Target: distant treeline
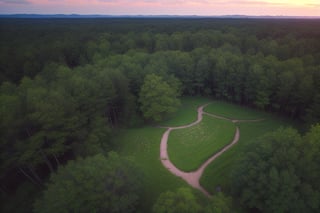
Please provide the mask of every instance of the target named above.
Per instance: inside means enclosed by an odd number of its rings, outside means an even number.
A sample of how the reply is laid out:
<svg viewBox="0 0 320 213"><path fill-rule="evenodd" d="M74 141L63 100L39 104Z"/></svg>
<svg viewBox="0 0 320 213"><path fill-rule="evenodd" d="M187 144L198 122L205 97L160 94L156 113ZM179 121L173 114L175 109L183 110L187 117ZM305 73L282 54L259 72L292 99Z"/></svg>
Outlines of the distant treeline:
<svg viewBox="0 0 320 213"><path fill-rule="evenodd" d="M222 19L193 19L189 18L173 19L123 19L42 19L38 20L30 19L1 19L0 82L8 81L16 83L20 82L23 77L34 77L52 62L72 68L88 64L107 63L108 67L120 69L125 73L136 96L142 82L134 82L133 72L142 79L147 72L172 74L183 82L185 94L191 95L198 94L210 95L216 97L239 103L277 111L284 113L296 118L318 118L319 112L314 114L320 101L319 88L320 42L320 20L314 20ZM154 69L146 66L151 59L155 64ZM136 57L143 57L146 61L140 62ZM127 66L128 61L136 67ZM112 64L116 59L118 64Z"/></svg>
<svg viewBox="0 0 320 213"><path fill-rule="evenodd" d="M122 54L132 50L137 50L151 53L161 50L170 50L191 51L199 47L216 48L228 44L240 50L241 54L247 54L254 55L260 53L266 56L271 54L281 60L297 57L306 57L311 54L315 62L319 62L320 37L319 20L299 20L235 19L139 19L111 19L0 19L0 82L11 81L18 82L24 76L34 77L39 72L51 61L73 67L92 62L92 58L97 51L105 57L112 54Z"/></svg>
<svg viewBox="0 0 320 213"><path fill-rule="evenodd" d="M182 95L203 95L275 112L310 123L320 122L320 20L314 20L190 19L42 19L0 19L0 37L1 127L1 178L4 188L14 185L15 181L12 176L18 172L35 183L41 183L46 174L54 170L67 153L72 156L86 156L99 152L102 146L107 150L112 146L111 129L122 124L128 126L142 122L138 101L140 89L147 74L156 74L167 81L182 82Z"/></svg>

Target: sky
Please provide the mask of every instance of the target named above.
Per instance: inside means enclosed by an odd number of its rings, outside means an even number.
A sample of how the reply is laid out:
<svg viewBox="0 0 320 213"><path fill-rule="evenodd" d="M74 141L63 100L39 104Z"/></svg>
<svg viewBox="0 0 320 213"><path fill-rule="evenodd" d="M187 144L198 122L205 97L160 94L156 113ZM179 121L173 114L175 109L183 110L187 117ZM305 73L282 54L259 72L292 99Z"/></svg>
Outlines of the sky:
<svg viewBox="0 0 320 213"><path fill-rule="evenodd" d="M20 13L29 14L93 14L118 15L214 15L251 15L292 16L320 16L320 0L0 0L0 14L16 14Z"/></svg>

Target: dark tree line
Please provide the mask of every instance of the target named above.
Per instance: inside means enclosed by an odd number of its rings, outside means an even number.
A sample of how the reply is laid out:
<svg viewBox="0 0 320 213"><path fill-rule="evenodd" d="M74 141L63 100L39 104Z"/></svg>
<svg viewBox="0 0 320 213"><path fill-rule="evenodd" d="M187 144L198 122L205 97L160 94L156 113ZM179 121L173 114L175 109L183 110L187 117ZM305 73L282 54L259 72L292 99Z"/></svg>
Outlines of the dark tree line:
<svg viewBox="0 0 320 213"><path fill-rule="evenodd" d="M140 171L129 159L121 158L116 153L110 152L107 157L100 154L84 159L79 159L75 161L71 161L64 167L60 167L56 174L52 175L49 183L43 197L35 202L34 208L34 212L85 212L135 212L138 204L140 192L143 185L143 175Z"/></svg>
<svg viewBox="0 0 320 213"><path fill-rule="evenodd" d="M7 82L2 84L1 90L1 173L3 178L9 181L11 173L19 172L35 184L43 184L41 174L36 173L39 166L45 164L52 173L59 164L59 158L71 149L73 156L85 156L98 153L101 148L108 150L111 130L124 119L128 119L134 110L131 105L135 102L128 89L127 78L119 71L108 69L100 69L93 66L80 67L72 70L66 67L53 66L41 72L34 80L27 77L23 78L19 86Z"/></svg>
<svg viewBox="0 0 320 213"><path fill-rule="evenodd" d="M250 147L247 151L246 155L240 163L234 174L233 189L236 197L239 197L241 202L246 208L263 212L318 212L320 208L320 184L319 179L320 175L319 160L320 146L319 142L320 136L320 125L312 127L306 135L302 136L294 129L280 129L274 132L268 134L258 139L255 145Z"/></svg>
<svg viewBox="0 0 320 213"><path fill-rule="evenodd" d="M123 71L130 80L129 88L137 97L145 75L153 73L162 76L167 79L172 75L179 79L182 83L182 91L184 95L204 95L266 110L278 112L285 115L312 123L318 121L320 116L318 107L320 88L319 82L320 78L320 66L312 64L302 58L292 58L285 60L280 60L272 55L256 54L258 55L242 54L239 49L226 43L223 47L217 49L203 48L198 48L190 52L176 51L161 51L151 54L139 52L130 52L126 54L112 56L104 60L98 62L102 66L116 68Z"/></svg>
<svg viewBox="0 0 320 213"><path fill-rule="evenodd" d="M267 55L273 55L279 59L284 60L295 57L302 57L310 63L315 63L319 65L320 57L319 51L320 47L319 37L320 33L318 20L271 20L219 19L74 19L0 19L0 82L7 81L19 82L23 76L33 77L42 70L50 62L64 64L71 68L98 60L112 54L126 53L130 50L142 51L152 53L161 50L172 50L189 51L199 48L219 48L227 44L238 48L242 54L254 55L260 53Z"/></svg>

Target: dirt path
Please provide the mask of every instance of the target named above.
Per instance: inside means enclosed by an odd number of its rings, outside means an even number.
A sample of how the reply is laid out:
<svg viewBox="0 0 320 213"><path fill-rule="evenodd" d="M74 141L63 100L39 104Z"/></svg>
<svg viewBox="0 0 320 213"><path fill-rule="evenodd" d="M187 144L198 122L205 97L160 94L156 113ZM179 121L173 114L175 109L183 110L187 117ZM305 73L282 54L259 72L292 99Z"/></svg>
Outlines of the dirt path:
<svg viewBox="0 0 320 213"><path fill-rule="evenodd" d="M237 126L232 142L227 145L221 150L215 154L203 163L197 170L190 172L185 172L179 169L170 161L167 150L167 143L169 135L172 130L182 129L191 127L201 122L203 118L203 114L220 119L226 120L230 121L234 123L241 122L254 122L261 121L264 119L254 120L235 120L220 116L211 114L203 111L203 110L208 104L200 106L197 110L198 114L196 121L190 124L182 126L176 127L165 127L168 129L164 133L161 140L160 149L160 158L163 165L173 174L185 180L188 184L197 189L203 192L207 197L211 195L201 186L199 181L206 167L213 161L222 154L239 141L240 135L240 131Z"/></svg>

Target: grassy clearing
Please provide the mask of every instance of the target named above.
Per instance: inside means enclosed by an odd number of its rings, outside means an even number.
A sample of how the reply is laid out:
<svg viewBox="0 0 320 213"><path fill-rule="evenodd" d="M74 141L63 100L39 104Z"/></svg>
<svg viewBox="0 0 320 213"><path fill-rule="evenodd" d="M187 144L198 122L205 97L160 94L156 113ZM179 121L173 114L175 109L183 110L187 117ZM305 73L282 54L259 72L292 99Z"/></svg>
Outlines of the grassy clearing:
<svg viewBox="0 0 320 213"><path fill-rule="evenodd" d="M179 126L187 124L194 122L197 118L197 108L202 105L211 102L211 100L207 98L201 97L183 97L181 101L181 105L177 111L177 112L171 115L164 121L158 124L161 126Z"/></svg>
<svg viewBox="0 0 320 213"><path fill-rule="evenodd" d="M202 122L192 127L184 129L178 130L173 130L170 134L168 141L168 153L171 161L179 168L184 171L192 171L198 168L201 164L215 153L222 149L223 147L231 142L234 136L235 129L235 125L228 121L212 118L204 115Z"/></svg>
<svg viewBox="0 0 320 213"><path fill-rule="evenodd" d="M244 148L249 144L253 142L255 138L282 125L286 126L288 122L283 122L268 115L241 107L223 102L214 101L204 98L192 97L182 98L182 104L179 110L167 120L159 124L165 126L177 126L191 123L196 120L197 114L196 110L198 106L211 102L213 103L206 107L205 111L229 117L234 117L238 119L254 119L263 117L268 119L258 123L239 123L240 129L240 140L238 144L233 147L213 162L206 170L200 182L209 191L213 192L217 186L221 186L224 191L230 183L230 175L234 165L241 154L244 154ZM150 212L152 206L158 197L160 193L170 190L173 191L180 187L189 187L184 181L173 175L162 166L159 157L160 142L164 129L145 127L121 130L114 139L115 150L124 156L131 156L136 163L141 167L145 174L145 191L142 198L143 201L142 212ZM182 130L174 130L169 137L169 154L172 161L181 169L192 170L196 168L204 161L214 153L230 142L234 136L235 126L230 122L205 116L203 120L200 124L193 127ZM196 189L195 193L200 193Z"/></svg>
<svg viewBox="0 0 320 213"><path fill-rule="evenodd" d="M240 129L240 138L239 142L210 164L206 169L203 174L200 180L200 184L208 190L209 192L214 193L218 186L222 188L223 191L230 191L231 178L232 172L238 160L245 154L245 150L247 146L254 142L256 138L261 136L268 132L275 130L282 126L287 126L290 124L275 117L269 116L268 119L261 122L249 123L241 123L237 124ZM254 115L251 116L254 117Z"/></svg>
<svg viewBox="0 0 320 213"><path fill-rule="evenodd" d="M264 112L240 106L225 102L219 101L213 101L203 110L206 112L222 116L233 119L256 119L263 118L268 115Z"/></svg>
<svg viewBox="0 0 320 213"><path fill-rule="evenodd" d="M163 167L159 159L160 153L160 141L165 129L146 127L140 127L142 128L127 129L121 130L114 139L115 150L124 156L131 156L136 163L138 164L145 174L145 191L142 199L143 201L142 212L150 212L153 204L161 193L169 190L174 191L180 187L189 187L183 180L173 175ZM210 99L199 97L183 97L181 103L182 103L177 112L173 114L165 121L157 124L163 126L176 126L183 125L194 122L197 117L197 107L203 104L210 102ZM196 189L195 193L199 193Z"/></svg>
<svg viewBox="0 0 320 213"><path fill-rule="evenodd" d="M160 142L164 129L153 128L149 127L142 127L144 128L130 129L119 131L114 141L116 148L115 150L123 156L130 156L139 166L145 174L145 191L142 198L143 201L142 212L150 212L153 205L160 193L169 190L173 191L180 187L189 187L184 181L168 172L163 166L160 161L159 157L160 153Z"/></svg>

